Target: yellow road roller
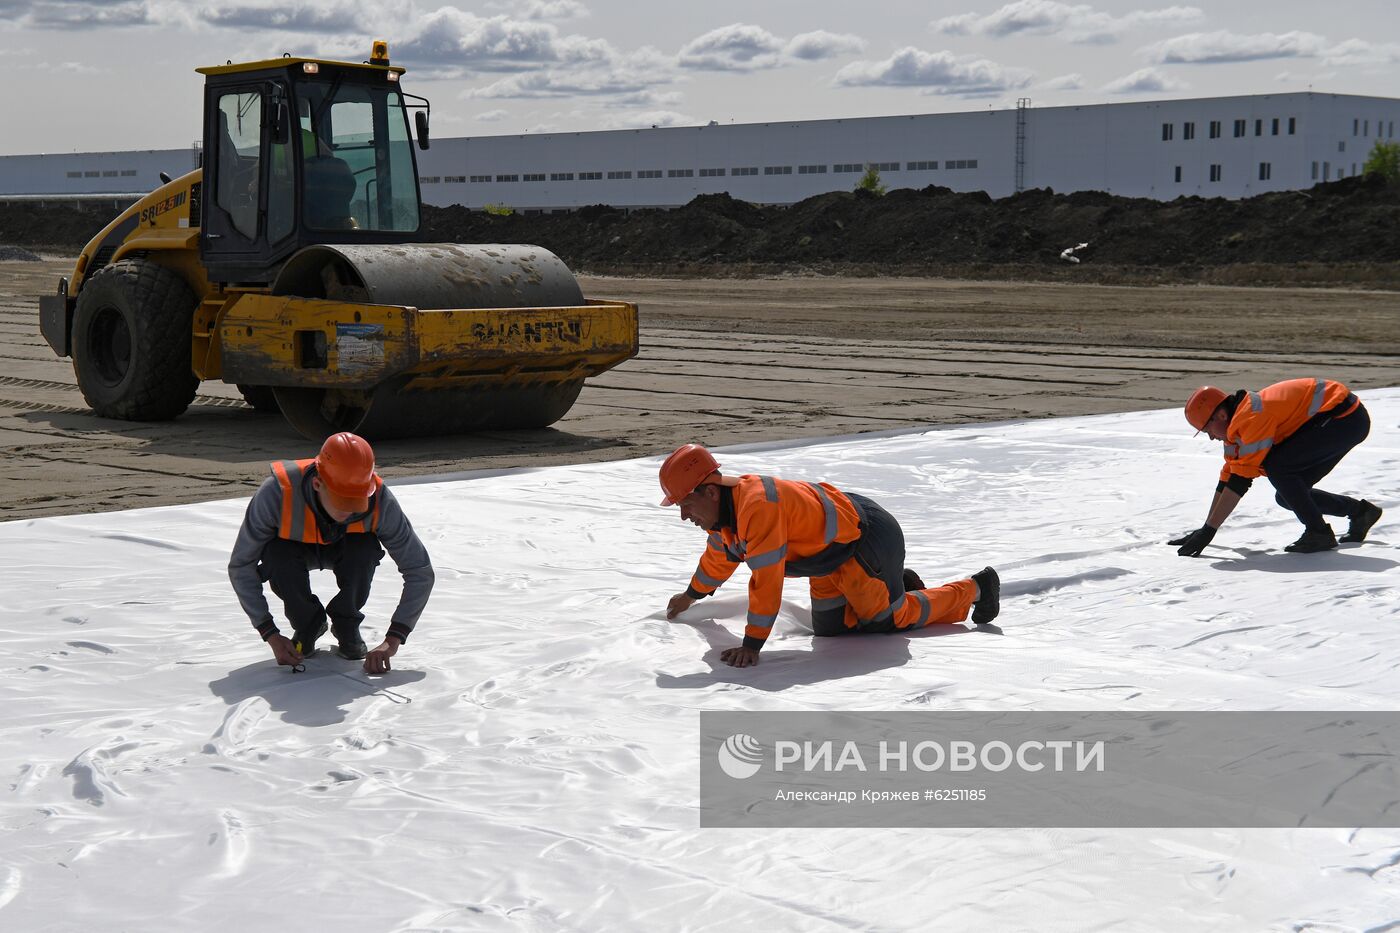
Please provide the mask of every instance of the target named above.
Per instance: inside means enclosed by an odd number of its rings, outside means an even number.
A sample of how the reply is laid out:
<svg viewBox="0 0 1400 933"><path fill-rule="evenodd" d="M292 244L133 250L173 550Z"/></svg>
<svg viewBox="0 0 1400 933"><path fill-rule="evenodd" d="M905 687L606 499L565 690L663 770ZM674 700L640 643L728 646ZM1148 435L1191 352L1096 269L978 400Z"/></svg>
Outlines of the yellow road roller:
<svg viewBox="0 0 1400 933"><path fill-rule="evenodd" d="M316 440L345 429L373 439L550 425L569 411L585 380L637 354L637 308L628 302L586 299L566 264L546 249L529 245L419 243L421 201L414 147L429 148L429 101L401 91L402 67L390 65L386 43L375 41L369 61L358 63L291 57L197 69L205 78L202 168L164 184L128 208L88 243L55 294L40 298L40 330L57 355L72 357L79 387L96 415L137 421L171 420L189 407L201 379L234 383L253 408L279 411L303 435Z"/></svg>

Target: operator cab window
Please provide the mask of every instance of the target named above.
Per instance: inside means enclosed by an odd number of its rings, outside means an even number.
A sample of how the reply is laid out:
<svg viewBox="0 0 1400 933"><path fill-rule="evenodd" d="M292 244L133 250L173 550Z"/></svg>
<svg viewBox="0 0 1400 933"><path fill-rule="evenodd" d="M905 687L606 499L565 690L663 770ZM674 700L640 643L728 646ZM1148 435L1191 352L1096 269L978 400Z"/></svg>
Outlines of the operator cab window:
<svg viewBox="0 0 1400 933"><path fill-rule="evenodd" d="M301 84L298 110L304 186L303 215L308 228L323 230L417 231L419 225L417 180L411 151L406 110L400 94L392 89L328 80Z"/></svg>
<svg viewBox="0 0 1400 933"><path fill-rule="evenodd" d="M218 172L216 204L226 212L234 229L249 239L255 239L258 232L258 183L261 151L262 113L262 96L254 92L222 94L218 99Z"/></svg>

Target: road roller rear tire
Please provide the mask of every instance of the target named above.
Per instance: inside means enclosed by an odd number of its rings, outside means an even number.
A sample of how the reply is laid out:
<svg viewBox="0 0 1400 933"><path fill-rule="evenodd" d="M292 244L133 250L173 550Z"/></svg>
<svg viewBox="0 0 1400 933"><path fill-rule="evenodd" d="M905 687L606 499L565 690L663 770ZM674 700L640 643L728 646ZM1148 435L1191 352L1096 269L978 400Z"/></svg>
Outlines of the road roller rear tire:
<svg viewBox="0 0 1400 933"><path fill-rule="evenodd" d="M197 297L177 273L145 259L120 260L96 273L82 289L77 300L72 339L74 367L78 385L89 406L98 416L136 421L167 421L184 412L194 397L199 382L191 367L191 326Z"/></svg>
<svg viewBox="0 0 1400 933"><path fill-rule="evenodd" d="M273 387L267 386L262 386L242 384L236 386L246 403L259 412L278 414L280 410Z"/></svg>

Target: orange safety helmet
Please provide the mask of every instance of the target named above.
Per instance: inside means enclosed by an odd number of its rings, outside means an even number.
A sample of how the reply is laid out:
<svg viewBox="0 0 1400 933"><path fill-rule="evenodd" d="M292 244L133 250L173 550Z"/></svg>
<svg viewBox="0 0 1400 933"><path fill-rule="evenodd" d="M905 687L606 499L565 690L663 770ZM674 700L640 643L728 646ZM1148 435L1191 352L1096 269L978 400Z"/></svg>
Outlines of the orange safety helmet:
<svg viewBox="0 0 1400 933"><path fill-rule="evenodd" d="M332 507L354 513L365 512L369 506L369 498L375 488L375 460L373 451L368 442L353 433L343 432L332 435L325 441L315 461L323 495Z"/></svg>
<svg viewBox="0 0 1400 933"><path fill-rule="evenodd" d="M666 458L659 470L660 481L665 497L661 502L661 506L670 506L689 495L709 476L717 471L720 465L706 448L697 444L690 443L680 447Z"/></svg>
<svg viewBox="0 0 1400 933"><path fill-rule="evenodd" d="M1185 407L1186 420L1199 432L1205 430L1206 425L1216 410L1228 397L1225 392L1215 386L1203 386L1192 394Z"/></svg>

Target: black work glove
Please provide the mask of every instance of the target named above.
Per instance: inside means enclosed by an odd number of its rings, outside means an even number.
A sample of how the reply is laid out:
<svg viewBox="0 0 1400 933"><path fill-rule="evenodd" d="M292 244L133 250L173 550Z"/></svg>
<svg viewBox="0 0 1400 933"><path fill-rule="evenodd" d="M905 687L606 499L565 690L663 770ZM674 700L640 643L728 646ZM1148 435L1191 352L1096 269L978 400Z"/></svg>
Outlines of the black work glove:
<svg viewBox="0 0 1400 933"><path fill-rule="evenodd" d="M1181 537L1170 540L1167 544L1175 546L1179 545L1178 554L1182 556L1196 557L1200 555L1205 547L1213 540L1217 530L1209 525L1203 525L1202 527Z"/></svg>

